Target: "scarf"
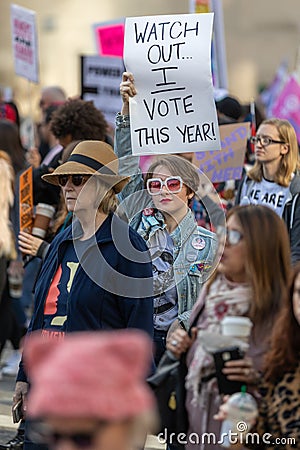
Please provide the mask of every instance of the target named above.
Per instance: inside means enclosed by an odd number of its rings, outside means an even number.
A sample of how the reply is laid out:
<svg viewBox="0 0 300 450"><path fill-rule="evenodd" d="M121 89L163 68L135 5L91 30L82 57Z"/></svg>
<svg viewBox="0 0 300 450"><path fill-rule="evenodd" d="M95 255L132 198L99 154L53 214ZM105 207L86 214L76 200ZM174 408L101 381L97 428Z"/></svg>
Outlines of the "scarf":
<svg viewBox="0 0 300 450"><path fill-rule="evenodd" d="M205 301L204 320L202 320L199 328L209 332L221 334L221 320L227 316L245 316L249 310L250 304L252 297L252 289L248 284L242 283L236 283L228 281L223 275L219 274L211 285L209 291L203 301ZM205 401L205 396L201 384L202 378L210 375L215 372L213 356L205 350L201 342L201 332L198 331L198 336L193 346L195 350L189 368L188 374L186 380L186 389L192 389L193 395L193 402L198 402L200 389L201 389L201 400ZM212 378L206 385L206 389L209 393L216 385L216 379Z"/></svg>

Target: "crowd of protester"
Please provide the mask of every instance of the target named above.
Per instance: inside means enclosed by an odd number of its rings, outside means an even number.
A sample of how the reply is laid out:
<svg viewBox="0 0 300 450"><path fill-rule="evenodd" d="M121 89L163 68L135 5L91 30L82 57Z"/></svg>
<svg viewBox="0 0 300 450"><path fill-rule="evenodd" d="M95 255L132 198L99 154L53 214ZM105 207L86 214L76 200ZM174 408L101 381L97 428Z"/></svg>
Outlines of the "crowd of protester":
<svg viewBox="0 0 300 450"><path fill-rule="evenodd" d="M113 140L103 113L91 102L76 98L68 99L59 85L42 88L40 101L41 121L36 126L36 148L24 148L20 135L20 117L15 103L0 101L0 226L0 357L7 345L11 347L10 359L1 360L0 376L16 376L16 384L13 405L29 402L15 437L7 443L0 443L0 450L57 448L64 439L78 447L88 440L90 448L115 450L132 448L136 417L147 410L146 419L138 422L141 429L139 448L144 444L147 432L155 432L156 416L145 379L147 375L155 373L166 351L176 360L187 354L186 405L189 425L186 449L223 448L218 444L193 442L188 437L212 433L218 437L227 412L227 399L220 395L213 356L203 341L203 333L221 334L221 319L232 316L248 317L253 323L248 346L242 358L225 364L224 373L229 379L243 383L256 399L259 406L259 415L253 429L260 435L271 433L274 437L295 438L296 444L263 446L261 442L256 448L298 448L300 440L299 363L299 263L300 258L299 147L295 130L289 121L276 118L267 119L258 110L256 134L248 139L242 179L211 185L215 196L209 196L201 184L199 173L186 154L160 155L143 175L138 156L132 156L129 104L136 94L133 74L125 71L119 83L123 109L116 115L115 135ZM27 231L19 231L19 174L29 166L33 166L33 190L34 210L39 203L49 204L56 210L43 239ZM219 125L251 120L249 107L228 94L215 100ZM110 416L112 391L102 392L107 382L106 378L116 382L115 393L120 389L120 405L115 416ZM10 292L9 276L20 276L23 281L21 294L16 299ZM128 404L123 379L115 374L118 366L128 378ZM81 382L80 389L69 373L77 368ZM92 370L98 370L102 378L90 386ZM99 358L109 361L107 367L92 360L99 349ZM77 414L67 406L69 401L81 403ZM124 345L136 342L131 360ZM61 357L67 360L61 371L53 367ZM142 393L134 405L134 390L139 384ZM63 392L57 387L64 382L70 382L69 390ZM66 359L72 347L78 361ZM192 334L187 331L196 316L197 322ZM98 434L103 436L107 431L108 437L96 445ZM47 372L50 385L39 377ZM95 343L95 353L84 351ZM129 332L126 328L139 329L136 335ZM144 364L138 368L138 352ZM167 442L171 450L179 443ZM53 399L49 394L53 381ZM139 347L138 336L144 344Z"/></svg>

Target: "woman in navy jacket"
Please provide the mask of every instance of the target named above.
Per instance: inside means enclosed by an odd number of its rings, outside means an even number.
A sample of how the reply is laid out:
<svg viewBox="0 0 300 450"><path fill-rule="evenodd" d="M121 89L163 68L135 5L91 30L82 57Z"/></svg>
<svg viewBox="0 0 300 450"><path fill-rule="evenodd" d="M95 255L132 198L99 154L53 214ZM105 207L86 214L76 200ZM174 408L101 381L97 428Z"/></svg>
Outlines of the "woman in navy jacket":
<svg viewBox="0 0 300 450"><path fill-rule="evenodd" d="M118 175L118 161L111 147L102 141L82 141L76 146L67 162L58 167L54 172L43 176L46 181L61 186L68 210L73 212L75 218L72 224L64 231L58 234L51 244L44 261L35 289L35 307L28 332L39 330L46 339L63 339L66 333L77 331L134 328L142 329L152 337L153 331L152 266L146 245L139 235L114 213L117 205L116 194L123 188L127 181L126 177ZM21 398L26 396L28 386L26 374L21 362L15 391L14 404Z"/></svg>

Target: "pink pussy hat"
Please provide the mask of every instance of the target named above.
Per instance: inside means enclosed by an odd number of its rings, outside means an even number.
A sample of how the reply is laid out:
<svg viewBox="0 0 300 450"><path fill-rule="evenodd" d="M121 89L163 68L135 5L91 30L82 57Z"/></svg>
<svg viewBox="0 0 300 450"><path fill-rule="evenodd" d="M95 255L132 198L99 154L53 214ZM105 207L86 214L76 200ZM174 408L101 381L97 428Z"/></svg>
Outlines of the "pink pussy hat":
<svg viewBox="0 0 300 450"><path fill-rule="evenodd" d="M155 406L155 401L152 393L145 380L149 371L152 349L150 338L144 332L137 330L120 330L114 331L70 333L63 341L48 340L34 333L27 339L24 351L24 359L31 386L28 397L27 416L33 419L48 417L75 418L94 418L107 421L118 421L136 416L143 412L153 410Z"/></svg>

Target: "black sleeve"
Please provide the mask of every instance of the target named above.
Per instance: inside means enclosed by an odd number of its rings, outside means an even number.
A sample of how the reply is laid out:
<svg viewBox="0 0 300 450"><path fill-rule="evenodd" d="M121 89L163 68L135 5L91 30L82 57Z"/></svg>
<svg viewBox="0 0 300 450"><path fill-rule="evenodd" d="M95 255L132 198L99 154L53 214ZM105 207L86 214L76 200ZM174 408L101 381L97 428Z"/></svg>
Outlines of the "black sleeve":
<svg viewBox="0 0 300 450"><path fill-rule="evenodd" d="M297 195L297 199L294 206L292 225L290 229L289 228L290 239L291 251L292 263L294 264L298 261L300 261L300 195ZM287 222L287 226L289 227L289 225Z"/></svg>
<svg viewBox="0 0 300 450"><path fill-rule="evenodd" d="M235 205L239 205L241 200L241 194L242 188L247 179L247 175L245 171L244 174L239 183L235 199Z"/></svg>

